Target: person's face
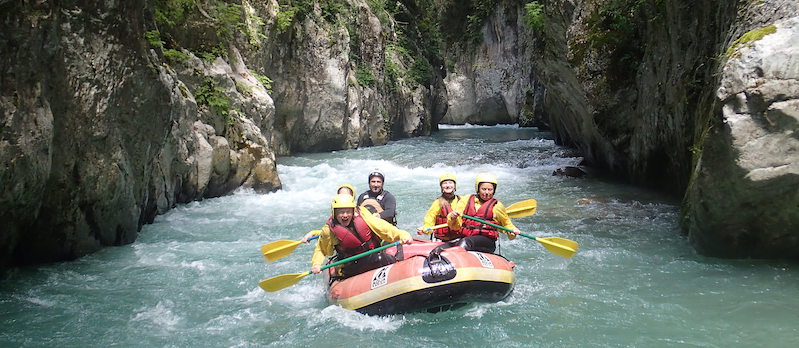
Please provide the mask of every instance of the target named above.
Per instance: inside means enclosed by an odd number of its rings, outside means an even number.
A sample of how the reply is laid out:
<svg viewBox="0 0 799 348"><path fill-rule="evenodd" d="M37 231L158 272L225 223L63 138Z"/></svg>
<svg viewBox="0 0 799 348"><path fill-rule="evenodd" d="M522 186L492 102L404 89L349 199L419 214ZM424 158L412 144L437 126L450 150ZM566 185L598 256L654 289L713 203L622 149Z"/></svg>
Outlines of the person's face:
<svg viewBox="0 0 799 348"><path fill-rule="evenodd" d="M336 192L339 194L347 194L351 196L354 196L354 192L347 187L342 187Z"/></svg>
<svg viewBox="0 0 799 348"><path fill-rule="evenodd" d="M378 177L372 177L369 182L370 189L371 191L376 193L381 191L383 186L383 180Z"/></svg>
<svg viewBox="0 0 799 348"><path fill-rule="evenodd" d="M354 208L336 208L334 213L336 219L338 223L344 226L348 226L352 220L354 212Z"/></svg>
<svg viewBox="0 0 799 348"><path fill-rule="evenodd" d="M454 192L456 186L454 181L450 180L446 180L440 183L440 185L442 193L450 194Z"/></svg>
<svg viewBox="0 0 799 348"><path fill-rule="evenodd" d="M479 198L483 201L486 201L492 198L494 194L494 188L493 184L489 183L480 183L478 187L478 194Z"/></svg>

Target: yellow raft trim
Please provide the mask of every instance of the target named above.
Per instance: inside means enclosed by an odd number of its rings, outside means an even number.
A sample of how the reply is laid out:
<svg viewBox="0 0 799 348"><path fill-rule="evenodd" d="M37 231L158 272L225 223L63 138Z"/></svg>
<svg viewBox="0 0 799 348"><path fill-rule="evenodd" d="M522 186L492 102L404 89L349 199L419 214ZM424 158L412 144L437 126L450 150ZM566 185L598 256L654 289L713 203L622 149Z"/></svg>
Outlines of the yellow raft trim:
<svg viewBox="0 0 799 348"><path fill-rule="evenodd" d="M473 281L485 281L512 284L514 281L514 274L511 270L493 269L478 267L470 267L468 268L459 268L455 277L449 280L435 283L428 283L423 280L421 276L414 276L387 284L371 290L359 295L344 299L331 299L331 304L336 304L346 309L355 310L386 299L406 293L453 283Z"/></svg>

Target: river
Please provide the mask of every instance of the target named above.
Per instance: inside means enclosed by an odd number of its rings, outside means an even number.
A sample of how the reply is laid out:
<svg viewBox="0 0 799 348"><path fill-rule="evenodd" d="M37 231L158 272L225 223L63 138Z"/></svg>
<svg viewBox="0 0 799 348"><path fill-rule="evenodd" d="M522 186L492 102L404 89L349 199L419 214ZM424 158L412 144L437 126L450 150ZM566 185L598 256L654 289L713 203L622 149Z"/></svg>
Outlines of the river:
<svg viewBox="0 0 799 348"><path fill-rule="evenodd" d="M799 278L795 262L715 259L697 255L678 228L678 203L640 188L593 178L581 179L551 176L553 169L580 162L552 141L550 133L510 126L484 127L446 127L432 136L393 141L386 146L280 158L277 165L284 189L264 196L243 189L232 195L179 206L143 228L135 244L108 248L71 262L13 269L0 284L0 347L378 347L567 347L635 346L640 347L794 347L799 346ZM302 245L284 259L269 263L259 254L261 244L280 239L298 239L310 230L320 228L329 214L329 200L340 183L351 183L360 192L367 189L367 175L374 167L386 172L385 188L397 196L399 227L410 231L421 224L425 210L438 194L437 177L447 170L458 174L458 194L472 193L477 172L495 172L499 181L496 197L507 205L530 198L538 200L537 214L513 220L522 231L537 237L561 237L580 242L580 249L572 259L560 258L529 238L501 239L501 253L517 263L515 292L499 303L472 304L452 311L373 317L327 305L320 276L310 275L294 286L269 294L257 287L258 281L272 276L309 270L312 246Z"/></svg>

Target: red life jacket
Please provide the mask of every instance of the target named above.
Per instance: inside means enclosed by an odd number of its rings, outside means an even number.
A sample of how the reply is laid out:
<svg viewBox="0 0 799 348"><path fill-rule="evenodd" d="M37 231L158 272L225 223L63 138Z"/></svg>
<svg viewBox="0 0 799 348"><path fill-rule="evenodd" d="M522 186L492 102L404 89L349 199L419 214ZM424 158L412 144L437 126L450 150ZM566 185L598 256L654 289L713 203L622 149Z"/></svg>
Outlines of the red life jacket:
<svg viewBox="0 0 799 348"><path fill-rule="evenodd" d="M458 229L451 229L449 226L440 228L434 230L435 236L439 239L443 241L448 241L457 238L461 236ZM443 204L440 202L441 209L435 219L435 225L446 224L447 222L447 217L452 210L452 204ZM460 195L455 197L459 200L461 199Z"/></svg>
<svg viewBox="0 0 799 348"><path fill-rule="evenodd" d="M333 216L328 219L327 224L331 231L339 241L339 244L335 246L337 252L341 258L349 257L375 248L379 246L378 237L372 233L372 231L364 220L360 215L354 215L352 222L354 225L354 230L333 222Z"/></svg>
<svg viewBox="0 0 799 348"><path fill-rule="evenodd" d="M470 195L465 209L464 210L463 214L482 219L483 220L495 224L499 224L494 218L493 207L498 201L493 198L483 203L482 204L479 209L475 209L475 195ZM496 228L467 218L463 218L462 227L460 233L465 236L484 235L496 241L498 237L498 233Z"/></svg>

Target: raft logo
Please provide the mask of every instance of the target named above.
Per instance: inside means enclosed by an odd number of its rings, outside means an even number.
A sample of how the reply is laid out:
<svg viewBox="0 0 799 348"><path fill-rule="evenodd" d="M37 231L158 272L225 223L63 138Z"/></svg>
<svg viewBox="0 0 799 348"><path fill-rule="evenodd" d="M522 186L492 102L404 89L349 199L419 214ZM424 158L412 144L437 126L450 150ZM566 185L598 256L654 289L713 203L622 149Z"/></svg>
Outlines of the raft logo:
<svg viewBox="0 0 799 348"><path fill-rule="evenodd" d="M489 258L483 254L478 252L474 252L470 251L469 253L473 255L480 261L481 265L485 268L494 268L493 264Z"/></svg>
<svg viewBox="0 0 799 348"><path fill-rule="evenodd" d="M371 283L371 290L376 288L384 285L388 283L388 278L390 269L394 265L390 265L377 269L373 275Z"/></svg>

